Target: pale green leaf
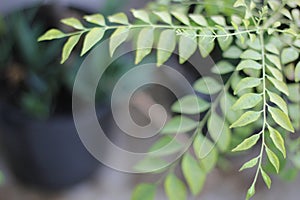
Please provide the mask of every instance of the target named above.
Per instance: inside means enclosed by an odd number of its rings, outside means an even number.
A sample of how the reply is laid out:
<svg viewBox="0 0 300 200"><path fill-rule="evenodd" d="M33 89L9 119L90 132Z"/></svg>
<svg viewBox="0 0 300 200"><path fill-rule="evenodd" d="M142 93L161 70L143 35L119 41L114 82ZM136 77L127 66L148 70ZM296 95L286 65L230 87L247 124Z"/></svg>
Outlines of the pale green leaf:
<svg viewBox="0 0 300 200"><path fill-rule="evenodd" d="M266 152L269 160L276 170L277 173L279 173L280 165L279 159L278 158L274 152L272 151L267 147L266 148Z"/></svg>
<svg viewBox="0 0 300 200"><path fill-rule="evenodd" d="M170 136L166 136L162 137L151 146L151 147L148 151L151 156L164 156L168 155L173 154L180 151L183 147L182 144L178 143L175 138L169 137Z"/></svg>
<svg viewBox="0 0 300 200"><path fill-rule="evenodd" d="M141 184L140 184L134 189L131 200L154 200L156 192L156 186L153 184L149 184L143 183Z"/></svg>
<svg viewBox="0 0 300 200"><path fill-rule="evenodd" d="M277 55L279 55L279 51L276 46L272 43L268 43L265 47L266 50Z"/></svg>
<svg viewBox="0 0 300 200"><path fill-rule="evenodd" d="M188 184L191 191L194 196L198 195L201 191L202 189L206 179L206 175L200 167L198 162L190 155L189 154L185 154L182 160L182 168L183 174Z"/></svg>
<svg viewBox="0 0 300 200"><path fill-rule="evenodd" d="M171 14L178 20L184 24L189 26L190 24L189 17L188 19L187 15L181 12L175 11L171 12Z"/></svg>
<svg viewBox="0 0 300 200"><path fill-rule="evenodd" d="M121 13L117 13L108 17L108 19L111 23L115 23L127 25L129 24L128 18L127 18L126 14L119 12Z"/></svg>
<svg viewBox="0 0 300 200"><path fill-rule="evenodd" d="M269 61L275 65L275 67L277 67L280 71L282 69L281 64L279 57L274 55L268 54L267 53L266 57Z"/></svg>
<svg viewBox="0 0 300 200"><path fill-rule="evenodd" d="M172 30L165 30L161 32L159 40L157 47L157 66L159 66L166 62L169 58L175 49L176 45L176 36L174 31Z"/></svg>
<svg viewBox="0 0 300 200"><path fill-rule="evenodd" d="M101 40L105 32L106 31L102 28L94 28L90 30L85 37L81 54L81 56L88 52L95 44Z"/></svg>
<svg viewBox="0 0 300 200"><path fill-rule="evenodd" d="M268 107L268 109L271 114L271 115L275 122L283 128L291 132L294 132L294 129L290 120L288 116L284 112L279 109L272 107Z"/></svg>
<svg viewBox="0 0 300 200"><path fill-rule="evenodd" d="M226 124L225 119L223 119L216 113L212 113L208 121L207 127L211 137L213 140L217 145L222 152L226 151L227 150L230 143L231 137L231 133L227 123ZM218 124L218 126L215 125Z"/></svg>
<svg viewBox="0 0 300 200"><path fill-rule="evenodd" d="M287 85L282 81L280 81L272 77L268 77L270 76L266 77L269 79L267 80L271 80L270 81L275 87L277 89L282 92L288 96L289 96L289 93Z"/></svg>
<svg viewBox="0 0 300 200"><path fill-rule="evenodd" d="M205 77L201 78L194 83L194 89L199 92L205 94L214 94L220 91L223 87L221 84L214 79L210 77Z"/></svg>
<svg viewBox="0 0 300 200"><path fill-rule="evenodd" d="M62 55L61 64L63 64L69 57L76 44L77 44L81 36L81 34L76 35L72 36L67 40L67 41L63 47Z"/></svg>
<svg viewBox="0 0 300 200"><path fill-rule="evenodd" d="M262 101L262 97L261 94L249 93L245 93L247 94L242 95L236 102L232 107L233 110L246 109L252 108L256 106L256 105Z"/></svg>
<svg viewBox="0 0 300 200"><path fill-rule="evenodd" d="M287 48L283 49L281 56L281 58L282 64L286 64L294 61L298 59L299 55L299 53L296 49L289 47L291 48Z"/></svg>
<svg viewBox="0 0 300 200"><path fill-rule="evenodd" d="M283 81L283 77L282 72L275 68L268 65L267 66L268 69L275 78L280 81Z"/></svg>
<svg viewBox="0 0 300 200"><path fill-rule="evenodd" d="M246 197L246 200L248 200L252 197L254 196L255 192L255 183L253 183L249 189L248 189Z"/></svg>
<svg viewBox="0 0 300 200"><path fill-rule="evenodd" d="M235 7L242 7L240 6L246 7L246 4L244 0L238 0L234 3L233 7L237 8Z"/></svg>
<svg viewBox="0 0 300 200"><path fill-rule="evenodd" d="M171 13L169 13L165 11L154 11L153 13L159 17L162 21L168 24L172 24L172 18L170 14Z"/></svg>
<svg viewBox="0 0 300 200"><path fill-rule="evenodd" d="M250 47L253 49L258 50L256 51L261 51L262 47L261 48L261 43L258 37L256 37L256 39L254 41L248 40L247 43L249 46ZM249 21L248 19L248 23L251 23Z"/></svg>
<svg viewBox="0 0 300 200"><path fill-rule="evenodd" d="M268 1L268 3L270 7L273 11L277 11L277 8L278 10L281 4L280 2L272 0L273 1Z"/></svg>
<svg viewBox="0 0 300 200"><path fill-rule="evenodd" d="M221 30L219 30L218 33L218 35L227 35L229 36L222 37L218 37L217 39L219 44L222 51L226 51L230 46L232 44L233 38L233 37L228 35L228 33Z"/></svg>
<svg viewBox="0 0 300 200"><path fill-rule="evenodd" d="M138 36L137 42L137 46L136 55L135 64L137 64L142 61L142 59L146 56L151 53L152 48L154 41L154 29L152 28L146 28L142 29Z"/></svg>
<svg viewBox="0 0 300 200"><path fill-rule="evenodd" d="M196 14L190 14L189 17L195 22L199 25L202 26L206 26L204 27L208 26L206 19L202 16L204 15Z"/></svg>
<svg viewBox="0 0 300 200"><path fill-rule="evenodd" d="M166 161L161 159L157 157L146 157L146 158L140 161L134 166L134 170L136 170L138 172L145 173L154 172L158 172L165 168L165 167L169 165Z"/></svg>
<svg viewBox="0 0 300 200"><path fill-rule="evenodd" d="M252 159L245 163L239 170L240 171L254 167L257 163L259 158L260 157L256 157Z"/></svg>
<svg viewBox="0 0 300 200"><path fill-rule="evenodd" d="M268 91L267 92L270 98L270 101L277 105L284 113L288 115L288 108L286 103L283 99L283 98L278 95L278 94Z"/></svg>
<svg viewBox="0 0 300 200"><path fill-rule="evenodd" d="M273 142L277 149L279 149L281 153L282 153L284 158L286 158L286 151L284 143L284 140L280 133L275 129L270 126L268 126L268 129L270 133L270 136Z"/></svg>
<svg viewBox="0 0 300 200"><path fill-rule="evenodd" d="M197 49L197 42L196 37L191 36L196 34L195 33L194 31L187 31L190 32L191 38L190 36L182 35L180 36L179 43L179 50L180 64L181 64L187 61L194 53Z"/></svg>
<svg viewBox="0 0 300 200"><path fill-rule="evenodd" d="M72 17L70 18L66 18L61 20L62 23L66 25L70 26L76 29L81 30L85 29L81 22L77 19Z"/></svg>
<svg viewBox="0 0 300 200"><path fill-rule="evenodd" d="M226 61L219 61L212 69L211 71L216 74L226 74L234 71L235 68L234 67L232 64Z"/></svg>
<svg viewBox="0 0 300 200"><path fill-rule="evenodd" d="M114 53L117 48L124 42L125 42L129 34L129 32L128 28L124 27L118 27L115 32L111 35L109 43L109 46L110 56L113 56Z"/></svg>
<svg viewBox="0 0 300 200"><path fill-rule="evenodd" d="M180 99L173 104L171 108L173 112L181 113L186 114L198 114L205 111L210 107L210 103L207 102L195 95L189 95Z"/></svg>
<svg viewBox="0 0 300 200"><path fill-rule="evenodd" d="M300 63L299 61L295 68L295 80L296 82L300 82Z"/></svg>
<svg viewBox="0 0 300 200"><path fill-rule="evenodd" d="M151 24L151 23L148 13L144 10L140 10L132 9L131 11L134 17L143 21L149 24Z"/></svg>
<svg viewBox="0 0 300 200"><path fill-rule="evenodd" d="M256 87L260 85L261 83L261 79L252 77L247 77L243 79L238 83L238 84L235 89L234 94L238 94L240 92L245 89Z"/></svg>
<svg viewBox="0 0 300 200"><path fill-rule="evenodd" d="M289 84L288 86L289 94L288 98L293 102L300 103L300 84L296 83L297 84Z"/></svg>
<svg viewBox="0 0 300 200"><path fill-rule="evenodd" d="M271 182L272 184L271 179L267 173L261 168L260 167L260 171L264 181L268 188L269 190L271 187Z"/></svg>
<svg viewBox="0 0 300 200"><path fill-rule="evenodd" d="M240 151L244 151L249 149L255 145L260 138L261 135L259 134L254 134L256 135L252 135L251 137L245 139L245 140L232 150L233 152Z"/></svg>
<svg viewBox="0 0 300 200"><path fill-rule="evenodd" d="M261 115L261 112L251 111L247 111L247 112L243 114L240 118L231 125L230 128L233 128L245 126L256 121L257 120L258 120Z"/></svg>
<svg viewBox="0 0 300 200"><path fill-rule="evenodd" d="M211 16L211 19L217 24L224 27L225 25L226 27L226 21L224 17L220 15L216 16Z"/></svg>
<svg viewBox="0 0 300 200"><path fill-rule="evenodd" d="M235 46L230 46L228 50L227 48L227 50L223 52L223 57L232 59L236 59L240 58L240 56L242 52L243 51L239 48Z"/></svg>
<svg viewBox="0 0 300 200"><path fill-rule="evenodd" d="M250 50L247 50L240 55L240 58L244 59L255 60L260 60L262 59L262 55L256 51L254 50L248 49Z"/></svg>
<svg viewBox="0 0 300 200"><path fill-rule="evenodd" d="M198 46L201 54L204 58L208 56L211 53L215 46L215 43L213 39L210 38L212 37L199 37L198 42ZM212 32L208 29L203 29L200 33L200 35L207 36L212 36Z"/></svg>
<svg viewBox="0 0 300 200"><path fill-rule="evenodd" d="M174 174L169 174L165 180L164 186L167 196L169 200L186 200L187 198L187 193L186 188L182 181L175 176Z"/></svg>
<svg viewBox="0 0 300 200"><path fill-rule="evenodd" d="M52 40L55 39L63 38L67 36L68 36L68 35L64 33L57 29L51 29L49 30L41 36L38 39L38 41Z"/></svg>
<svg viewBox="0 0 300 200"><path fill-rule="evenodd" d="M92 14L94 15L90 15L84 16L84 19L89 22L94 24L102 26L106 26L106 23L104 18L103 15L99 14Z"/></svg>
<svg viewBox="0 0 300 200"><path fill-rule="evenodd" d="M238 64L237 69L238 70L242 70L248 68L246 69L251 69L260 70L262 67L263 66L259 63L253 60L243 60Z"/></svg>
<svg viewBox="0 0 300 200"><path fill-rule="evenodd" d="M161 132L163 134L171 134L184 133L193 130L198 126L198 122L194 121L193 120L183 116L176 116L170 120L164 127Z"/></svg>
<svg viewBox="0 0 300 200"><path fill-rule="evenodd" d="M288 9L284 8L283 7L280 11L283 15L291 20L292 20L292 17Z"/></svg>

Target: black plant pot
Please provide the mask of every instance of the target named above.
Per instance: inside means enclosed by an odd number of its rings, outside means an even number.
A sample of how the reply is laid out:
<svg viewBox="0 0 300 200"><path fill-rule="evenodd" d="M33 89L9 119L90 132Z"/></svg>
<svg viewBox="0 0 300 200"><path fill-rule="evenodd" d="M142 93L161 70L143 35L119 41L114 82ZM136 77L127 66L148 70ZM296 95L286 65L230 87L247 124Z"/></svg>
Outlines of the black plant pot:
<svg viewBox="0 0 300 200"><path fill-rule="evenodd" d="M99 166L99 161L92 157L81 142L75 128L72 116L59 116L53 117L46 121L42 121L30 120L26 118L20 112L6 106L1 113L0 136L2 150L8 165L12 172L19 181L27 186L34 186L46 190L61 190L72 186L90 177L96 171ZM109 113L100 109L101 116L105 116Z"/></svg>

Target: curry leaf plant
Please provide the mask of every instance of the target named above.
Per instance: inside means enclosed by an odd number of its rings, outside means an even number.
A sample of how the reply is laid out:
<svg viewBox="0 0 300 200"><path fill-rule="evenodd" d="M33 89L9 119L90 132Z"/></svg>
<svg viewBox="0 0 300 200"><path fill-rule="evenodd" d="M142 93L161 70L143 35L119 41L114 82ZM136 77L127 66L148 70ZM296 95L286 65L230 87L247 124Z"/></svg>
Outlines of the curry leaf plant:
<svg viewBox="0 0 300 200"><path fill-rule="evenodd" d="M255 185L260 175L267 187L271 187L270 172L280 173L284 171L284 158L288 158L286 162L291 162L295 169L300 169L300 141L291 139L289 135L300 129L300 64L299 60L300 46L300 37L299 33L300 23L300 0L282 0L260 1L250 0L224 1L222 6L215 6L219 1L204 1L178 0L166 6L153 6L149 9L131 10L134 19L132 23L126 14L118 13L106 18L100 14L89 15L83 17L85 23L75 18L62 19L62 23L73 28L73 32L65 33L57 29L52 29L48 31L37 40L41 41L68 38L62 50L62 64L67 60L78 42L83 38L81 57L90 51L103 37L105 33L109 31L109 50L111 57L120 45L130 38L136 42L136 51L135 64L139 63L156 48L157 67L165 64L178 44L179 63L185 63L198 49L202 57L207 57L218 46L221 50L223 57L211 70L214 74L230 76L224 84L212 77L202 77L194 83L194 90L203 94L217 96L209 102L196 95L185 96L173 104L172 111L178 114L167 123L161 132L161 137L148 151L154 151L169 143L174 139L174 135L182 133L195 132L192 148L168 168L163 170L167 174L157 183L144 183L136 187L132 196L132 200L143 199L154 199L157 185L163 183L166 194L170 200L182 200L188 198L187 188L195 197L201 192L208 173L217 165L218 159L225 159L224 155L231 155L254 148L259 148L258 154L241 166L240 171L254 167L254 175L245 199L250 199L255 193ZM172 143L164 152L148 158L136 166L141 172L146 167L153 164L158 165L164 156L181 151L180 143ZM180 165L186 184L174 172L175 165ZM196 121L188 116L201 113L205 114L200 121ZM139 33L134 37L129 37L132 31ZM208 134L203 133L207 129Z"/></svg>

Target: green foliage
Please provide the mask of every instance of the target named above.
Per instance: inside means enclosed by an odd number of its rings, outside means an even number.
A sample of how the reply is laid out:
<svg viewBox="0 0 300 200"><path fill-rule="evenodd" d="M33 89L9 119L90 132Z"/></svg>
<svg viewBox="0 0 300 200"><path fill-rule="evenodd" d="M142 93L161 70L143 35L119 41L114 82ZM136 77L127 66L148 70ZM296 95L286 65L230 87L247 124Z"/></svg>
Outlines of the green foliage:
<svg viewBox="0 0 300 200"><path fill-rule="evenodd" d="M63 63L68 57L78 38L86 34L82 55L86 53L100 40L106 30L115 30L110 37L110 50L111 57L118 47L125 42L132 30L138 31L138 37L134 38L137 46L136 57L136 64L142 61L146 56L150 54L153 48L157 48L157 65L161 66L168 60L178 44L179 62L184 63L199 50L202 57L207 57L217 46L221 49L223 57L211 70L214 74L227 76L224 82L208 76L202 77L194 83L194 90L202 94L214 96L210 103L198 96L186 96L180 99L172 105L172 111L179 113L167 123L161 132L161 138L149 149L152 152L177 139L165 136L173 136L178 133L183 134L193 132L193 154L187 151L181 159L181 168L188 187L193 195L198 195L201 191L207 175L216 165L218 158L228 154L251 149L255 146L259 146L260 150L257 156L245 163L240 170L256 167L256 172L252 183L245 198L250 199L255 193L255 187L259 173L269 189L271 185L271 179L268 174L270 170L264 156L268 158L270 165L279 173L283 167L281 160L289 156L289 151L294 155L290 158L294 164L300 168L299 159L300 152L298 143L293 151L285 145L290 141L289 134L300 128L299 121L300 85L294 82L300 82L300 68L299 55L300 51L299 20L299 1L295 0L283 1L266 1L262 3L255 1L238 0L234 2L224 1L225 8L218 6L213 9L211 4L206 1L202 2L186 1L179 1L182 6L172 4L147 10L132 10L133 17L140 23L131 23L125 14L119 13L109 17L105 20L102 15L95 15L87 16L83 19L97 26L92 28L86 28L77 20L69 19L62 22L78 30L67 34L57 30L45 33L39 40L48 40L66 37L73 38L68 40L63 50ZM172 172L174 167L170 167L164 182L165 191L169 199L187 199L186 185ZM149 157L139 167L157 166L162 160L159 153L157 158ZM143 185L138 187L133 194L134 198L153 188L149 185ZM180 151L175 145L165 149L168 155ZM203 114L200 122L183 115L193 115ZM194 13L189 13L185 6L195 4ZM160 34L156 42L155 33ZM232 7L236 8L233 13Z"/></svg>

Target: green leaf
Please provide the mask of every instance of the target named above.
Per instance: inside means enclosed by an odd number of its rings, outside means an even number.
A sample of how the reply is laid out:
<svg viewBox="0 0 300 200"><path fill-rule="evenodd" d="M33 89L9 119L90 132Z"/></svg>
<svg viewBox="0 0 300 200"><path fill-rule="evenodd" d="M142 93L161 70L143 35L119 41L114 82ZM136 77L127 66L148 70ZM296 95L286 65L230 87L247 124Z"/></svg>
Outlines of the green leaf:
<svg viewBox="0 0 300 200"><path fill-rule="evenodd" d="M267 53L266 57L269 61L275 65L275 67L277 67L280 71L282 69L280 59L278 58L279 57L274 55L268 54Z"/></svg>
<svg viewBox="0 0 300 200"><path fill-rule="evenodd" d="M106 31L102 28L92 28L87 34L84 41L82 50L81 55L82 56L90 50L95 44L101 40L105 32Z"/></svg>
<svg viewBox="0 0 300 200"><path fill-rule="evenodd" d="M246 4L244 0L238 0L234 3L233 7L237 8L235 7L242 7L240 6L245 7L246 7Z"/></svg>
<svg viewBox="0 0 300 200"><path fill-rule="evenodd" d="M189 14L189 17L195 22L199 25L202 26L206 26L204 27L208 26L207 21L203 16L204 15L196 14Z"/></svg>
<svg viewBox="0 0 300 200"><path fill-rule="evenodd" d="M127 18L126 14L119 12L121 13L117 13L108 17L108 19L111 23L115 23L127 25L129 24L128 18Z"/></svg>
<svg viewBox="0 0 300 200"><path fill-rule="evenodd" d="M282 153L284 158L286 158L286 150L284 144L284 140L279 132L275 129L269 126L268 125L268 129L270 133L270 136L273 142L277 149L279 149L281 153Z"/></svg>
<svg viewBox="0 0 300 200"><path fill-rule="evenodd" d="M181 150L182 150L183 146L179 143L177 142L175 138L172 138L168 136L164 136L154 143L148 151L151 156L160 156L158 157L169 155L177 152Z"/></svg>
<svg viewBox="0 0 300 200"><path fill-rule="evenodd" d="M201 191L205 182L206 178L206 175L200 167L198 163L191 155L187 154L185 154L182 160L182 168L183 174L189 186L191 191L194 196L198 195Z"/></svg>
<svg viewBox="0 0 300 200"><path fill-rule="evenodd" d="M157 66L159 66L166 62L169 58L175 49L176 45L176 36L174 31L172 30L164 30L160 35L159 41L157 47Z"/></svg>
<svg viewBox="0 0 300 200"><path fill-rule="evenodd" d="M255 192L255 183L253 183L249 189L248 189L246 197L246 200L248 200L252 197L254 196Z"/></svg>
<svg viewBox="0 0 300 200"><path fill-rule="evenodd" d="M235 68L234 67L232 64L226 61L221 61L219 62L213 67L211 71L216 74L226 74L234 71Z"/></svg>
<svg viewBox="0 0 300 200"><path fill-rule="evenodd" d="M243 79L238 83L238 84L235 89L234 94L238 94L240 92L245 89L256 87L260 85L261 83L261 79L252 77L248 77Z"/></svg>
<svg viewBox="0 0 300 200"><path fill-rule="evenodd" d="M287 8L282 8L280 11L283 15L291 20L292 20L292 17L289 11L290 10L285 9Z"/></svg>
<svg viewBox="0 0 300 200"><path fill-rule="evenodd" d="M215 44L214 40L209 37L199 37L198 42L198 46L201 54L204 58L208 56L211 53L215 46ZM203 29L200 33L200 35L211 36L212 36L212 32L208 29Z"/></svg>
<svg viewBox="0 0 300 200"><path fill-rule="evenodd" d="M151 24L151 23L148 13L144 10L140 10L132 9L131 11L134 17L143 21L149 24Z"/></svg>
<svg viewBox="0 0 300 200"><path fill-rule="evenodd" d="M171 14L178 20L184 24L189 26L190 24L189 18L184 13L176 11L171 12Z"/></svg>
<svg viewBox="0 0 300 200"><path fill-rule="evenodd" d="M268 69L275 78L280 81L283 81L283 77L282 72L275 68L268 65L267 66Z"/></svg>
<svg viewBox="0 0 300 200"><path fill-rule="evenodd" d="M255 61L251 60L243 60L238 64L237 69L237 70L250 69L260 70L262 67L263 66L259 63Z"/></svg>
<svg viewBox="0 0 300 200"><path fill-rule="evenodd" d="M147 200L154 200L156 192L156 186L152 184L149 184L144 183L140 184L134 189L131 200L142 200L140 199Z"/></svg>
<svg viewBox="0 0 300 200"><path fill-rule="evenodd" d="M226 122L225 123L225 119L223 119L216 113L212 113L208 120L207 126L211 137L215 143L216 143L220 150L224 152L225 151L227 150L230 143L231 135L230 130ZM218 126L215 125L218 124Z"/></svg>
<svg viewBox="0 0 300 200"><path fill-rule="evenodd" d="M300 82L300 63L299 61L295 68L295 80L296 82Z"/></svg>
<svg viewBox="0 0 300 200"><path fill-rule="evenodd" d="M266 50L277 55L279 55L279 51L276 46L272 43L270 43L266 45L265 48Z"/></svg>
<svg viewBox="0 0 300 200"><path fill-rule="evenodd" d="M172 24L172 18L170 14L171 13L169 13L165 11L154 11L153 13L159 17L162 21L168 24Z"/></svg>
<svg viewBox="0 0 300 200"><path fill-rule="evenodd" d="M124 27L118 27L115 32L111 35L109 45L110 56L112 57L116 49L124 42L125 42L129 34L129 32L128 28Z"/></svg>
<svg viewBox="0 0 300 200"><path fill-rule="evenodd" d="M241 53L242 55L242 50L239 48L235 46L230 46L229 49L228 49L224 52L223 53L223 57L232 59L236 59L240 58Z"/></svg>
<svg viewBox="0 0 300 200"><path fill-rule="evenodd" d="M281 4L280 2L274 1L268 1L268 3L270 7L273 11L277 11L277 8L278 10Z"/></svg>
<svg viewBox="0 0 300 200"><path fill-rule="evenodd" d="M214 79L210 77L205 77L201 78L195 82L193 88L197 91L204 94L214 94L218 92L223 88L221 84Z"/></svg>
<svg viewBox="0 0 300 200"><path fill-rule="evenodd" d="M41 36L38 39L39 43L40 41L51 40L56 39L63 38L67 36L68 36L68 35L64 33L57 29L51 29L49 30Z"/></svg>
<svg viewBox="0 0 300 200"><path fill-rule="evenodd" d="M249 149L255 145L259 139L261 135L259 134L254 134L256 135L252 135L251 137L245 139L245 140L232 150L233 152L240 151L248 150Z"/></svg>
<svg viewBox="0 0 300 200"><path fill-rule="evenodd" d="M287 85L282 81L280 81L272 77L268 77L270 76L266 77L269 79L267 80L271 80L270 81L275 87L277 89L282 92L286 95L289 96L289 91Z"/></svg>
<svg viewBox="0 0 300 200"><path fill-rule="evenodd" d="M66 25L70 26L76 29L81 30L85 29L81 22L77 19L72 17L70 18L66 18L61 20L62 23Z"/></svg>
<svg viewBox="0 0 300 200"><path fill-rule="evenodd" d="M281 58L282 64L286 64L294 61L298 59L299 55L299 52L295 49L290 47L288 48L283 49L281 56Z"/></svg>
<svg viewBox="0 0 300 200"><path fill-rule="evenodd" d="M288 115L288 108L286 103L278 94L268 91L267 91L269 98L270 96L270 101L277 105L284 113Z"/></svg>
<svg viewBox="0 0 300 200"><path fill-rule="evenodd" d="M223 27L227 26L226 25L226 21L224 17L220 15L216 16L211 16L211 19L217 24Z"/></svg>
<svg viewBox="0 0 300 200"><path fill-rule="evenodd" d="M262 97L261 94L249 93L245 93L247 94L242 95L236 102L232 107L233 110L239 110L252 108L256 106L256 105L262 101Z"/></svg>
<svg viewBox="0 0 300 200"><path fill-rule="evenodd" d="M192 120L186 117L182 116L176 116L170 120L164 127L161 132L163 134L171 134L184 133L190 131L194 129L198 126L198 122Z"/></svg>
<svg viewBox="0 0 300 200"><path fill-rule="evenodd" d="M138 172L145 173L154 172L158 172L160 171L169 165L166 161L156 157L146 157L146 158L140 161L134 166L134 170L136 170Z"/></svg>
<svg viewBox="0 0 300 200"><path fill-rule="evenodd" d="M227 35L226 37L218 37L217 39L219 44L222 51L226 51L230 46L233 40L233 37L231 36L228 35L228 34L229 33L219 30L218 33L218 35Z"/></svg>
<svg viewBox="0 0 300 200"><path fill-rule="evenodd" d="M207 110L210 106L210 104L202 99L198 97L195 95L189 95L180 99L173 104L171 109L174 112L186 114L198 114Z"/></svg>
<svg viewBox="0 0 300 200"><path fill-rule="evenodd" d="M260 171L264 181L268 188L269 190L271 187L271 179L267 173L261 168L260 167Z"/></svg>
<svg viewBox="0 0 300 200"><path fill-rule="evenodd" d="M260 117L261 113L262 112L248 111L242 115L238 120L233 123L230 127L231 128L241 127L249 124L256 121Z"/></svg>
<svg viewBox="0 0 300 200"><path fill-rule="evenodd" d="M296 84L290 84L288 85L289 93L290 95L288 96L289 100L291 100L293 102L299 103L300 101L300 86L297 82Z"/></svg>
<svg viewBox="0 0 300 200"><path fill-rule="evenodd" d="M146 56L151 53L152 48L154 41L154 29L152 28L143 28L139 34L137 41L137 48L136 55L135 64L137 64L142 61L142 59Z"/></svg>
<svg viewBox="0 0 300 200"><path fill-rule="evenodd" d="M174 174L169 174L166 179L164 185L165 190L168 198L170 200L186 200L187 198L187 193L185 185L183 184L181 180L177 178Z"/></svg>
<svg viewBox="0 0 300 200"><path fill-rule="evenodd" d="M277 173L279 173L279 171L280 165L279 160L275 153L272 151L266 146L266 152L269 160L276 170Z"/></svg>
<svg viewBox="0 0 300 200"><path fill-rule="evenodd" d="M275 122L283 128L291 132L294 132L294 129L290 120L288 116L284 112L279 109L272 107L269 106L268 109L271 114L271 115Z"/></svg>
<svg viewBox="0 0 300 200"><path fill-rule="evenodd" d="M94 24L102 26L106 26L106 23L104 18L103 15L99 14L92 14L94 15L90 15L84 16L84 19L89 22Z"/></svg>
<svg viewBox="0 0 300 200"><path fill-rule="evenodd" d="M180 64L181 64L188 60L194 53L197 49L197 45L196 38L192 35L195 35L195 32L193 31L185 31L189 33L186 33L191 35L192 36L181 35L179 41L179 48Z"/></svg>
<svg viewBox="0 0 300 200"><path fill-rule="evenodd" d="M245 59L256 60L260 60L262 59L262 55L256 51L250 49L248 50L247 50L240 55L240 58Z"/></svg>
<svg viewBox="0 0 300 200"><path fill-rule="evenodd" d="M76 44L77 44L81 36L81 34L79 34L77 35L71 36L67 41L64 46L63 48L62 55L61 64L63 64L69 57Z"/></svg>
<svg viewBox="0 0 300 200"><path fill-rule="evenodd" d="M247 162L241 167L239 171L240 171L254 167L257 163L259 158L260 157L256 157L252 159Z"/></svg>

